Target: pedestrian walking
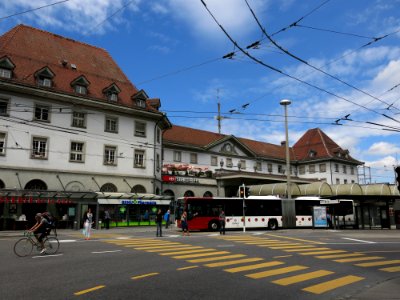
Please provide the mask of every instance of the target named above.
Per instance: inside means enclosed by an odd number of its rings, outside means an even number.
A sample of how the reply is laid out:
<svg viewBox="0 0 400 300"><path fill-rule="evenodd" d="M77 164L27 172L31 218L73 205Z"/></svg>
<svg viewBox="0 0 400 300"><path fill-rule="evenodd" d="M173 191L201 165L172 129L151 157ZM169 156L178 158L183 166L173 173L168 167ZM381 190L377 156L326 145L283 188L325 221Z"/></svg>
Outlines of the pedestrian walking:
<svg viewBox="0 0 400 300"><path fill-rule="evenodd" d="M89 208L87 212L84 216L84 226L83 233L85 237L85 240L89 240L91 235L91 230L93 222L93 215L90 208Z"/></svg>
<svg viewBox="0 0 400 300"><path fill-rule="evenodd" d="M170 210L168 209L166 213L164 215L164 219L166 223L166 224L165 228L168 229L170 221Z"/></svg>
<svg viewBox="0 0 400 300"><path fill-rule="evenodd" d="M225 214L224 210L221 210L221 212L219 216L220 228L220 234L223 235L221 234L225 235Z"/></svg>
<svg viewBox="0 0 400 300"><path fill-rule="evenodd" d="M187 220L187 213L188 212L184 211L181 217L181 225L183 233L183 236L188 235L186 236L190 236L188 223Z"/></svg>
<svg viewBox="0 0 400 300"><path fill-rule="evenodd" d="M162 221L163 217L161 209L159 209L156 215L156 219L157 231L156 236L162 237Z"/></svg>
<svg viewBox="0 0 400 300"><path fill-rule="evenodd" d="M108 210L105 210L104 213L104 220L105 228L108 229L109 229L110 218L111 220L110 214Z"/></svg>

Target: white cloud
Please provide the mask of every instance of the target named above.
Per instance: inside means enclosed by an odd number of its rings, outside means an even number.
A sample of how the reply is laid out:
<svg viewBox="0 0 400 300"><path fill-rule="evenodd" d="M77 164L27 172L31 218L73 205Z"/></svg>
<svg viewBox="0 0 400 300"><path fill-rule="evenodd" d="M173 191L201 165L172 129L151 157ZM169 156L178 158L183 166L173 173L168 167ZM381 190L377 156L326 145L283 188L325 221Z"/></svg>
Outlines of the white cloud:
<svg viewBox="0 0 400 300"><path fill-rule="evenodd" d="M387 155L399 153L400 155L400 147L394 144L386 142L378 142L371 145L371 146L367 151L372 155Z"/></svg>

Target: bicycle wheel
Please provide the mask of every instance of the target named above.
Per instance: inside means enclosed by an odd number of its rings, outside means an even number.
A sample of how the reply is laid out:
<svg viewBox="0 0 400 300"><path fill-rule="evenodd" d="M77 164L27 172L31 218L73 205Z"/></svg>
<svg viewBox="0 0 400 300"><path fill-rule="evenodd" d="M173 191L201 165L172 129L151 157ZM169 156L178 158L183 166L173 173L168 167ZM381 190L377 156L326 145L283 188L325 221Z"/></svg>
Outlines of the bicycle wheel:
<svg viewBox="0 0 400 300"><path fill-rule="evenodd" d="M54 254L58 251L59 247L59 242L57 238L53 237L49 237L44 240L44 245L46 249L46 254Z"/></svg>
<svg viewBox="0 0 400 300"><path fill-rule="evenodd" d="M20 239L15 243L14 248L14 252L17 256L22 257L23 257L27 256L31 254L33 249L33 245L32 241L28 238L25 237Z"/></svg>

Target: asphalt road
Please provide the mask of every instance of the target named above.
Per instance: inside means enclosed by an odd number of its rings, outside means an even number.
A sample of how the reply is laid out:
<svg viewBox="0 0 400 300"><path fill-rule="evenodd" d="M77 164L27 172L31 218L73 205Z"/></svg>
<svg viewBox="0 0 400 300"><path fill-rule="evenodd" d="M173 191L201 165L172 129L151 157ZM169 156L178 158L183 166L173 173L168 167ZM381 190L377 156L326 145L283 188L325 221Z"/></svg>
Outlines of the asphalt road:
<svg viewBox="0 0 400 300"><path fill-rule="evenodd" d="M196 232L188 237L183 237L174 228L164 232L164 237L157 239L153 228L131 228L95 231L91 240L86 241L78 231L60 231L59 236L61 244L60 251L55 255L40 255L36 252L25 258L17 257L13 252L13 245L19 237L14 233L0 233L0 281L1 299L208 299L372 299L399 299L400 289L400 230L356 231L306 230L252 231L244 233L240 231L228 231L224 237L214 233Z"/></svg>

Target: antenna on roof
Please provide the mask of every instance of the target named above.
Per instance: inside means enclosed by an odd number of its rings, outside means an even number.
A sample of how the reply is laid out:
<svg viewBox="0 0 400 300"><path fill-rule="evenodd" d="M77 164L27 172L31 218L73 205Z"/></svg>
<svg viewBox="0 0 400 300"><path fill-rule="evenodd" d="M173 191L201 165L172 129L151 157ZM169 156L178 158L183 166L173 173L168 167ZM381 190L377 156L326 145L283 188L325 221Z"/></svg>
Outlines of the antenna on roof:
<svg viewBox="0 0 400 300"><path fill-rule="evenodd" d="M75 70L77 69L77 66L75 64L71 63L71 68Z"/></svg>

